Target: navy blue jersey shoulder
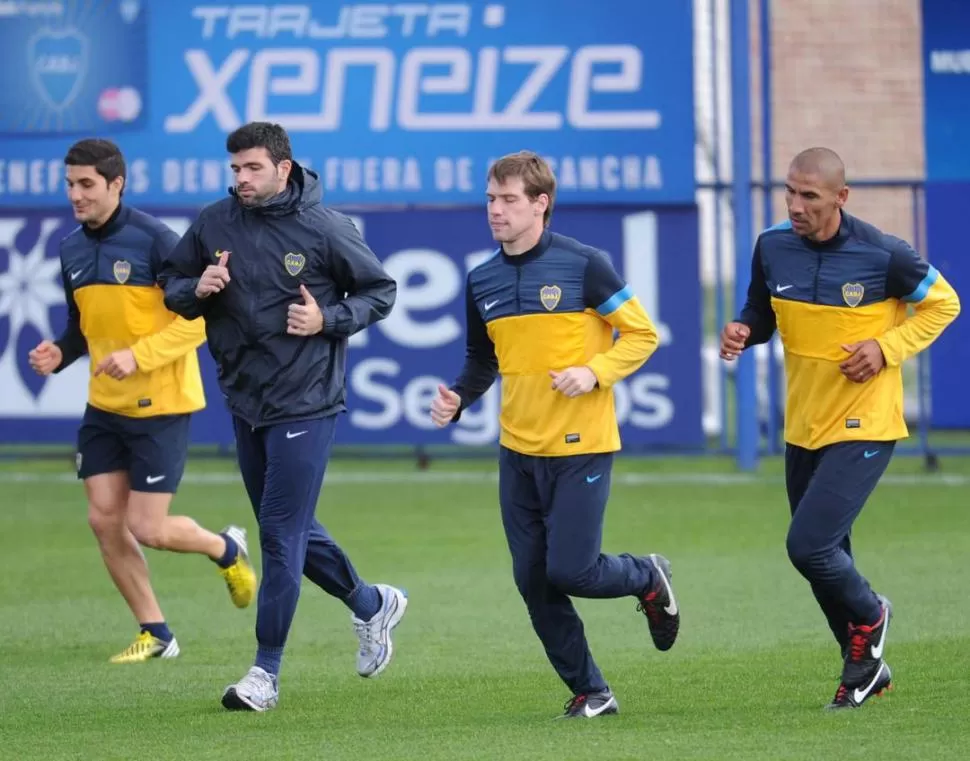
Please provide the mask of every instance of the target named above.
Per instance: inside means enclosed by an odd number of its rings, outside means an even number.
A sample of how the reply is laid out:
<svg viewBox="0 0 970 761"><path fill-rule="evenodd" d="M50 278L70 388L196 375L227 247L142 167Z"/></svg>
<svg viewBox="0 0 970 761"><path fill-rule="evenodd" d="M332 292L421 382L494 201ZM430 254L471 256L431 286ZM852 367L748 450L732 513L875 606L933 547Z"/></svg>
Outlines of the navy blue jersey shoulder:
<svg viewBox="0 0 970 761"><path fill-rule="evenodd" d="M505 255L500 249L469 273L467 285L468 294L486 323L499 318L521 315L578 312L607 308L609 302L624 286L606 253L570 237L547 231L532 250L516 256Z"/></svg>
<svg viewBox="0 0 970 761"><path fill-rule="evenodd" d="M337 413L345 408L344 380L347 338L388 315L396 298L396 283L389 277L348 216L323 206L318 175L295 164L285 191L259 205L245 206L232 196L206 206L164 263L161 276L168 308L188 319L205 317L208 347L218 367L220 384L233 413L252 425L272 424ZM306 337L287 333L289 306L304 303L301 287L305 287L322 311L324 322L322 334ZM219 252L228 252L229 285L221 292L200 300L194 293L205 268L219 263Z"/></svg>
<svg viewBox="0 0 970 761"><path fill-rule="evenodd" d="M761 274L766 288L774 298L837 307L857 307L880 302L890 298L903 298L916 289L929 270L928 265L901 239L883 232L874 226L843 212L839 231L832 239L820 243L811 241L795 233L788 221L765 230L759 237L756 247L753 279Z"/></svg>
<svg viewBox="0 0 970 761"><path fill-rule="evenodd" d="M156 284L162 260L177 242L178 236L162 222L137 209L121 206L102 228L92 229L82 225L75 229L62 240L60 246L61 266L65 282L74 290L93 284L121 284L131 286L152 286Z"/></svg>

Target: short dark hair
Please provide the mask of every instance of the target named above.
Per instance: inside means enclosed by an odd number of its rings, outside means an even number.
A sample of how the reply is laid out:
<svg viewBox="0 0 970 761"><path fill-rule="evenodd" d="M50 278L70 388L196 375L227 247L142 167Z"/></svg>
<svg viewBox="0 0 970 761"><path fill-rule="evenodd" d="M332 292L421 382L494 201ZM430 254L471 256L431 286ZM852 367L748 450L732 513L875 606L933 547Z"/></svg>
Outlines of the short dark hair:
<svg viewBox="0 0 970 761"><path fill-rule="evenodd" d="M114 142L105 139L89 138L78 141L70 147L64 159L64 164L68 166L91 166L109 184L119 177L126 181L126 165L124 157L120 149ZM121 193L125 190L123 183Z"/></svg>
<svg viewBox="0 0 970 761"><path fill-rule="evenodd" d="M289 137L283 127L278 124L266 122L251 122L240 127L228 135L226 142L226 149L230 154L261 147L266 149L274 165L278 165L283 160L292 160L292 152Z"/></svg>

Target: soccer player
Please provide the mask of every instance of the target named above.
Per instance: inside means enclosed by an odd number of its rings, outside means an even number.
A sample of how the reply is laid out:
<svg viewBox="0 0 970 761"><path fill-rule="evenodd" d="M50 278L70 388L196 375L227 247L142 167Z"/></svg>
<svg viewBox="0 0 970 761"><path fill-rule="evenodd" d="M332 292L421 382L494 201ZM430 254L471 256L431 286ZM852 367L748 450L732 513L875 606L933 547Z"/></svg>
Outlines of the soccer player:
<svg viewBox="0 0 970 761"><path fill-rule="evenodd" d="M202 324L187 321L166 310L156 279L162 257L177 243L177 235L157 219L121 203L126 177L125 159L116 145L107 140L84 139L71 146L65 157L67 193L80 226L60 242L60 259L69 319L63 335L54 342L45 340L29 353L30 365L41 375L58 373L86 354L90 357L89 399L78 434L77 477L83 479L89 504L88 517L109 574L141 627L131 646L111 658L112 663L130 663L177 656L180 648L162 613L150 583L147 565L139 544L165 551L205 554L216 563L236 607L247 607L255 595L256 577L248 558L245 531L233 525L216 535L187 517L168 514L185 466L191 413L203 408L205 402L196 349L204 340Z"/></svg>
<svg viewBox="0 0 970 761"><path fill-rule="evenodd" d="M347 216L322 205L319 177L293 160L288 134L279 125L256 121L229 134L226 144L236 182L230 196L205 208L167 260L163 275L168 306L188 319L205 316L209 349L218 365L220 383L233 417L239 467L260 527L263 578L259 590L256 628L257 650L254 665L239 682L226 688L221 703L230 710L267 711L278 704L281 657L300 595L301 574L347 605L359 642L357 672L367 678L383 672L392 657L391 630L400 622L408 602L402 591L385 584L372 585L362 582L349 558L314 517L339 413L345 410L345 368L348 337L389 315L396 297L396 285Z"/></svg>
<svg viewBox="0 0 970 761"><path fill-rule="evenodd" d="M960 312L958 296L943 276L905 242L845 213L848 194L843 161L829 148L811 148L794 157L786 179L788 220L763 232L756 241L747 300L737 320L726 325L721 336L721 358L733 361L745 348L769 341L777 328L785 350L787 389L785 424L787 493L792 516L787 538L788 558L808 582L842 651L843 671L831 708L854 708L891 686L891 671L883 656L893 609L886 598L876 594L854 565L850 542L850 529L889 463L896 441L909 435L903 415L902 362L928 347Z"/></svg>
<svg viewBox="0 0 970 761"><path fill-rule="evenodd" d="M512 561L514 579L550 663L572 693L562 716L590 718L618 712L618 702L590 653L582 622L570 598L636 598L657 649L668 650L676 641L680 615L670 582L670 564L663 556L606 555L600 549L614 454L620 446L612 385L640 368L659 344L656 330L637 297L618 275L606 253L548 230L557 184L548 163L532 152L524 151L501 158L488 170L488 223L500 247L493 256L470 272L466 282L467 344L465 366L453 387L440 386L431 406L431 418L439 428L454 422L502 376L499 494L502 519Z"/></svg>

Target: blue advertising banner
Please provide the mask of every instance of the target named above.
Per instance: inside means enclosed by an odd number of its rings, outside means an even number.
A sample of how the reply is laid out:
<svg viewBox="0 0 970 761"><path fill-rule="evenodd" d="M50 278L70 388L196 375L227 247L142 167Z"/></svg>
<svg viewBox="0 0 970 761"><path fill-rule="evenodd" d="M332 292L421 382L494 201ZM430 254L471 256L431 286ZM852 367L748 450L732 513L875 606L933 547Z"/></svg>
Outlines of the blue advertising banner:
<svg viewBox="0 0 970 761"><path fill-rule="evenodd" d="M964 311L930 350L931 424L939 428L970 428L970 397L966 393L964 380L970 371L970 318L966 313L970 304L970 266L964 221L970 204L970 46L970 4L962 0L922 0L927 184L925 194L927 255L961 295Z"/></svg>
<svg viewBox="0 0 970 761"><path fill-rule="evenodd" d="M144 206L194 206L219 198L232 181L224 148L226 134L249 120L280 122L290 132L296 157L320 173L329 202L336 204L480 203L489 162L525 147L548 157L559 179L561 203L694 203L693 31L690 2L613 1L608 12L584 0L536 0L525 2L205 4L176 0L158 4L128 0L82 3L52 0L0 3L0 204L28 208L61 201L62 156L72 140L95 134L116 139L130 161L128 196Z"/></svg>
<svg viewBox="0 0 970 761"><path fill-rule="evenodd" d="M431 444L489 445L497 441L500 392L498 385L462 416L460 424L444 431L434 428L427 413L439 382L451 383L464 361L464 284L467 271L494 251L483 208L473 210L380 211L354 216L365 237L398 284L398 299L390 317L351 339L347 376L349 412L340 423L340 444L420 445ZM590 207L557 210L552 221L555 230L607 250L658 326L662 345L643 368L616 387L616 404L624 446L631 450L655 447L699 447L703 445L697 212L692 206L640 210ZM0 212L0 404L0 441L72 443L86 401L89 367L84 359L49 379L36 376L27 365L27 353L42 339L60 334L66 319L58 258L58 241L76 225L68 212ZM206 347L201 349L209 407L194 417L193 442L230 444L233 435ZM196 212L165 212L158 215L177 232L185 231Z"/></svg>
<svg viewBox="0 0 970 761"><path fill-rule="evenodd" d="M964 0L922 0L923 36L926 161L927 178L932 181L970 181L970 59L970 4Z"/></svg>

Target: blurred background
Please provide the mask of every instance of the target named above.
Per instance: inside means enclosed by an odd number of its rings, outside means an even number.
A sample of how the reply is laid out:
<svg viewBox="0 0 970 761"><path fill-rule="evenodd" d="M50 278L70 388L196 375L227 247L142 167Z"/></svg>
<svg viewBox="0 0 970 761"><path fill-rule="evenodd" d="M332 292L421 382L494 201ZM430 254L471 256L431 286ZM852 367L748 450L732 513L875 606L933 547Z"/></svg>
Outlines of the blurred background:
<svg viewBox="0 0 970 761"><path fill-rule="evenodd" d="M553 228L608 250L663 332L661 349L616 391L626 453L729 454L743 470L782 448L784 384L781 348L774 342L732 367L717 359L716 336L746 287L752 245L759 231L785 217L782 184L790 157L813 144L828 146L844 157L852 190L847 210L913 243L970 300L970 266L962 223L970 206L970 6L965 0L749 0L638 0L403 3L345 2L200 4L183 0L0 0L0 440L4 456L70 455L88 389L85 361L48 380L33 375L26 360L29 349L65 325L57 241L75 226L64 196L62 156L81 137L105 136L118 142L129 162L125 202L159 216L181 233L204 205L224 196L232 180L224 147L226 133L248 120L274 120L289 130L297 158L323 178L326 202L350 213L400 286L394 314L353 340L347 379L349 411L338 430L338 453L419 458L492 453L497 440L498 386L448 431L433 430L426 411L439 381L451 382L464 360L462 288L466 270L494 248L485 219L484 188L489 161L519 149L532 149L550 159L560 181ZM964 314L930 351L908 365L906 412L913 434L905 451L938 466L937 456L970 446L970 398L960 382L970 363L970 319ZM202 349L209 407L194 418L193 441L199 450L230 453L232 434L207 351Z"/></svg>

